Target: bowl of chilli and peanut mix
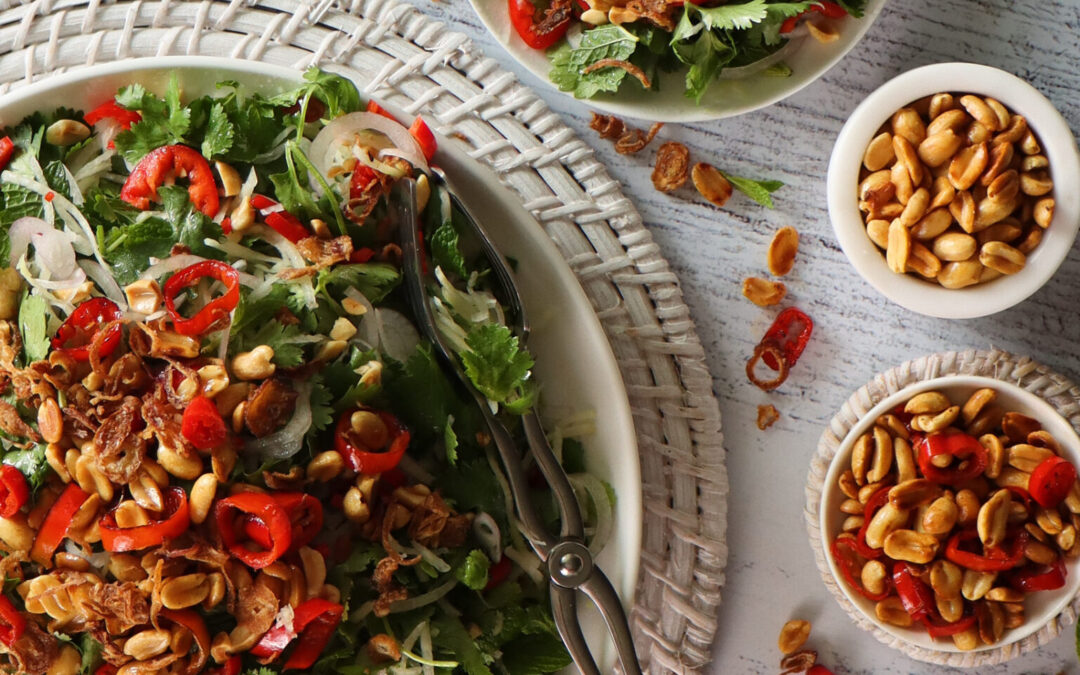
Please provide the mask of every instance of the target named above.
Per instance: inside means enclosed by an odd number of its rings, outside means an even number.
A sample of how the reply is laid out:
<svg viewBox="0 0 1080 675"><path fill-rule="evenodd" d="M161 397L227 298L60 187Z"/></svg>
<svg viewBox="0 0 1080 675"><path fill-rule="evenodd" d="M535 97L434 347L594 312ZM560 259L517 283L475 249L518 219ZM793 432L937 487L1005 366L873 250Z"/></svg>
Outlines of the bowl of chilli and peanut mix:
<svg viewBox="0 0 1080 675"><path fill-rule="evenodd" d="M822 541L831 574L852 606L885 633L925 649L948 652L992 650L1017 642L1038 631L1065 608L1080 587L1076 560L1080 553L1080 485L1075 468L1080 457L1080 440L1069 423L1041 398L1009 383L985 377L949 376L917 384L884 399L852 428L831 463L823 491L820 516ZM1015 656L1035 646L1030 639L1011 653Z"/></svg>
<svg viewBox="0 0 1080 675"><path fill-rule="evenodd" d="M830 161L828 184L830 218L845 253L864 279L896 303L923 314L947 318L967 318L995 313L1022 301L1048 281L1067 254L1076 235L1080 202L1077 197L1080 168L1075 141L1065 121L1046 98L1025 82L1004 71L972 64L953 63L928 66L905 73L880 87L854 111L839 136Z"/></svg>

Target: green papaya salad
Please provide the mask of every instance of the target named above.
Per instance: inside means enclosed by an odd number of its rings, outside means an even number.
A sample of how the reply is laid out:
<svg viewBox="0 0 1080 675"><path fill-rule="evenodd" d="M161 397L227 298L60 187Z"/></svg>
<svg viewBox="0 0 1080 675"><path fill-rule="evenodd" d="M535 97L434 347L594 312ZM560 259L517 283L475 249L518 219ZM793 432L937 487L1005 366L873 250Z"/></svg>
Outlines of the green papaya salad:
<svg viewBox="0 0 1080 675"><path fill-rule="evenodd" d="M553 623L543 568L519 531L509 490L479 411L446 375L413 324L401 284L401 252L388 220L392 182L406 175L415 178L439 321L458 351L470 379L514 431L538 395L533 360L507 328L504 311L486 285L487 271L459 242L460 216L429 171L437 140L421 118L405 126L341 77L312 68L293 90L266 96L233 81L219 83L215 96L184 97L175 74L158 94L134 83L90 110L43 110L0 132L0 567L0 669L27 673L268 675L279 672L516 675L555 672L571 662ZM611 535L614 494L585 468L581 438L594 424L586 412L555 426L553 442L583 503L594 549ZM538 480L537 499L550 502Z"/></svg>

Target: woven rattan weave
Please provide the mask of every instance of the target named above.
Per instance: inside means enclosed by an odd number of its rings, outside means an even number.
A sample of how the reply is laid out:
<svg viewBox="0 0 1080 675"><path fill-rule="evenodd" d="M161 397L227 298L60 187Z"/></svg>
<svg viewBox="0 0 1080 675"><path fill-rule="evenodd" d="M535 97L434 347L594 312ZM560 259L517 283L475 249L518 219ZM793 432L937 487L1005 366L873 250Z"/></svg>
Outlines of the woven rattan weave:
<svg viewBox="0 0 1080 675"><path fill-rule="evenodd" d="M632 620L639 654L651 673L696 673L709 661L724 578L727 482L718 408L702 350L675 277L634 207L587 146L535 94L461 36L397 0L333 1L268 0L223 2L114 2L63 0L22 3L0 0L0 92L75 67L133 57L186 54L225 56L303 68L314 64L355 78L365 93L431 119L438 131L466 142L472 157L490 166L544 227L580 280L611 342L629 394L640 450L645 508L642 563Z"/></svg>

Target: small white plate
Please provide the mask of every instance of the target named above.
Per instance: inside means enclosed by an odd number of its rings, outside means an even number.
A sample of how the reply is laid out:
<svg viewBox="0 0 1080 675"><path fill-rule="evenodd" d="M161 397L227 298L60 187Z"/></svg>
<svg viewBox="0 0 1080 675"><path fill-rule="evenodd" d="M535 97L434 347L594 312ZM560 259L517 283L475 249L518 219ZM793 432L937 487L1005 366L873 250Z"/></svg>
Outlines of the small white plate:
<svg viewBox="0 0 1080 675"><path fill-rule="evenodd" d="M875 611L875 603L858 594L846 582L829 551L832 542L840 532L845 515L840 510L840 504L846 497L838 486L838 478L851 464L851 453L856 440L873 427L877 418L921 392L936 390L944 393L955 402L962 401L979 388L993 388L998 394L995 404L1007 411L1020 412L1037 420L1060 444L1062 456L1080 467L1080 438L1069 422L1041 397L1011 383L988 377L960 375L950 375L914 384L885 398L858 421L843 440L830 464L822 491L819 515L821 543L829 569L838 586L855 609L879 629L900 640L930 651L956 653L961 651L949 639L933 640L921 626L902 628L878 620ZM1020 647L1009 652L1014 658L1032 647L1031 642L1021 642L1063 611L1080 589L1080 559L1066 559L1067 571L1066 586L1059 590L1030 593L1024 603L1026 620L1020 627L1006 631L998 644L980 646L972 651L993 651L1020 642Z"/></svg>
<svg viewBox="0 0 1080 675"><path fill-rule="evenodd" d="M613 352L588 298L554 244L511 192L499 185L496 176L447 142L441 144L435 159L452 180L467 208L484 217L482 223L504 253L518 262L516 278L533 326L528 347L536 359L535 373L542 386L542 416L547 426L572 413L595 411L596 433L583 439L588 470L613 486L617 498L612 538L597 560L628 609L632 607L641 549L642 497L636 437L627 396ZM112 98L119 87L136 82L161 95L174 71L186 97L216 93L216 82L235 79L250 90L269 94L287 90L302 81L300 71L247 60L192 56L132 59L75 70L15 90L0 99L0 127L14 125L33 111L53 109L62 102L67 107L88 110ZM598 614L588 611L583 621L587 639L605 672L610 671L614 657Z"/></svg>
<svg viewBox="0 0 1080 675"><path fill-rule="evenodd" d="M581 100L584 104L610 114L659 122L684 123L726 118L762 108L790 96L821 76L841 59L865 34L884 6L886 0L868 0L863 18L847 17L836 22L840 35L836 41L824 45L802 31L783 50L782 61L792 68L792 74L787 77L764 76L760 71L777 59L768 58L761 62L740 68L725 69L722 76L711 84L699 105L684 95L685 70L661 74L659 91L646 91L635 85L628 85L618 92ZM507 0L469 0L479 17L489 31L511 56L541 80L557 90L548 77L551 66L545 51L531 48L517 35L509 21Z"/></svg>

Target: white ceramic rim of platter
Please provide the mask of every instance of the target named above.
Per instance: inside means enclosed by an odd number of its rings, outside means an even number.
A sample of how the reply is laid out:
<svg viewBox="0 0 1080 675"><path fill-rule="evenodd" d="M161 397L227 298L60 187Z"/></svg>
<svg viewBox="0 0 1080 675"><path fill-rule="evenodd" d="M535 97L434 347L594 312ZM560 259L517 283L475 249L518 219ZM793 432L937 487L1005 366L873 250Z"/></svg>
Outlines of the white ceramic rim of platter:
<svg viewBox="0 0 1080 675"><path fill-rule="evenodd" d="M1063 456L1080 466L1080 439L1072 425L1043 398L1011 383L985 376L948 375L912 384L885 398L859 419L844 438L831 461L826 475L819 508L820 540L829 571L851 605L876 627L893 637L928 651L963 653L998 650L1034 634L1065 609L1080 590L1080 559L1067 560L1068 575L1065 588L1052 594L1042 603L1036 621L1029 614L1021 627L1006 632L1002 640L992 645L981 645L974 650L960 650L950 641L934 641L921 626L905 629L878 620L874 611L874 603L852 591L830 554L831 542L839 532L841 517L836 496L839 491L837 484L840 474L850 466L850 455L855 441L873 426L876 419L913 395L930 390L960 388L974 390L985 387L994 389L1008 398L1020 400L1018 411L1036 418L1059 442ZM1040 602L1039 594L1030 594L1034 602Z"/></svg>
<svg viewBox="0 0 1080 675"><path fill-rule="evenodd" d="M583 439L590 472L611 483L616 493L615 518L611 540L596 560L610 578L625 608L632 608L640 561L643 513L640 468L635 431L627 394L611 346L584 290L548 235L492 173L441 137L436 163L444 159L464 172L447 171L465 205L477 211L476 199L492 199L489 205L514 222L511 228L484 226L503 253L518 260L519 289L534 321L529 348L536 357L535 371L542 387L541 416L550 422L549 412L568 413L563 399L587 396L596 416L596 434ZM301 83L302 72L287 67L247 60L212 56L168 56L139 58L94 65L46 77L0 96L0 126L13 125L35 110L59 107L85 107L72 100L37 102L38 97L83 82L100 81L102 86L86 86L79 94L86 100L107 100L115 94L119 76L147 75L148 71L193 70L220 71L212 76L215 82L239 74L246 78L240 84L254 88L279 86L284 82ZM559 341L543 320L544 312L535 308L540 299L556 298L562 301L560 323L574 350L572 358L559 362L543 355L546 343ZM583 628L597 660L610 668L615 656L598 615L588 603L584 603ZM536 288L523 283L531 266L519 264L532 258L542 263L531 268L547 285ZM585 338L586 342L569 339L574 333ZM163 89L163 82L157 81L152 90ZM400 113L392 106L387 106L392 113Z"/></svg>
<svg viewBox="0 0 1080 675"><path fill-rule="evenodd" d="M840 132L830 158L827 179L828 210L833 229L848 260L869 284L895 303L915 312L938 318L966 319L995 314L1023 301L1049 281L1071 250L1080 222L1080 154L1069 125L1050 100L1023 79L1000 69L971 63L953 62L923 66L899 75L875 90L855 109ZM947 289L909 274L899 275L890 271L883 253L869 240L857 203L858 180L863 155L871 139L896 110L926 96L945 91L971 93L996 98L1013 111L1025 116L1038 137L1049 162L1054 185L1055 209L1053 219L1038 247L1028 257L1027 264L1019 273L961 289Z"/></svg>
<svg viewBox="0 0 1080 675"><path fill-rule="evenodd" d="M803 27L798 28L790 43L783 48L781 56L773 55L753 64L725 70L720 78L712 82L700 105L683 95L683 70L661 74L661 91L627 90L588 99L575 99L571 92L562 92L549 80L550 62L544 51L532 49L523 42L510 25L506 0L470 0L475 12L494 39L520 64L550 88L589 107L614 115L670 123L702 122L736 116L768 106L796 93L826 73L861 40L885 5L886 0L869 0L862 18L846 17L835 22L841 34L835 42L822 43L809 36ZM771 77L760 73L771 64L782 60L793 69L789 77Z"/></svg>

